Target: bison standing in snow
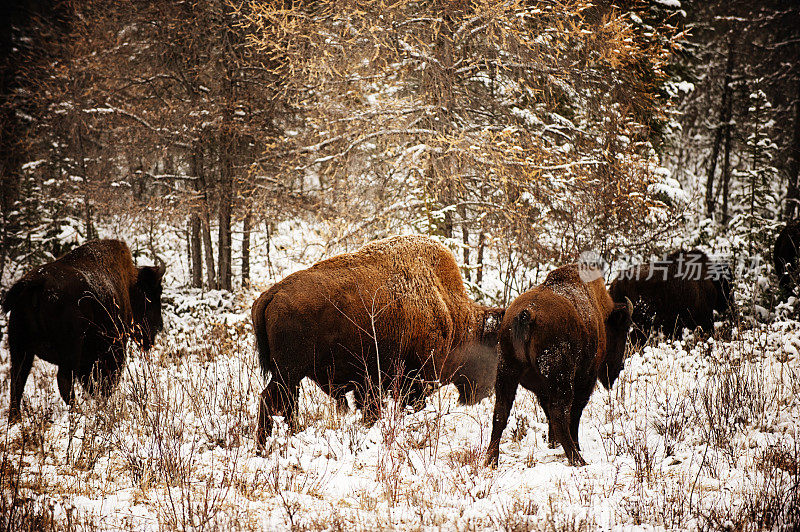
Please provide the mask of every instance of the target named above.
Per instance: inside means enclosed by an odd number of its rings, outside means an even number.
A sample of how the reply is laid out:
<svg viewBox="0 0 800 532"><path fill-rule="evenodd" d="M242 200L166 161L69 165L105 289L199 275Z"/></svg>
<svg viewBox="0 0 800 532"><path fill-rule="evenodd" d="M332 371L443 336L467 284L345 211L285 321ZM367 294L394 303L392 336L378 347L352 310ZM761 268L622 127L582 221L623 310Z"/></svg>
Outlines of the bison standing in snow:
<svg viewBox="0 0 800 532"><path fill-rule="evenodd" d="M500 440L507 423L518 385L534 392L549 420L549 442L561 444L571 465L583 465L578 438L580 418L598 379L609 389L621 371L632 309L630 301L615 305L607 291L602 277L591 270L584 270L595 279L585 283L578 265L568 265L550 272L542 285L517 297L507 309L500 329L498 366L495 391L495 405L491 438L487 452L487 465L497 465Z"/></svg>
<svg viewBox="0 0 800 532"><path fill-rule="evenodd" d="M165 266L135 268L128 245L119 240L97 240L88 242L54 261L36 268L26 274L9 289L2 303L3 310L10 314L8 322L8 338L11 362L11 380L9 422L15 422L20 416L20 404L25 384L35 356L58 366L57 381L61 396L67 405L73 401L73 378L77 376L88 391L108 393L116 382L124 359L127 341L130 337L145 349L152 347L156 333L162 329L161 296Z"/></svg>
<svg viewBox="0 0 800 532"><path fill-rule="evenodd" d="M490 393L495 374L497 333L503 311L478 305L469 298L453 255L446 247L429 238L421 236L399 236L373 242L354 252L333 257L287 277L262 294L251 309L262 372L271 374L271 380L261 395L256 438L261 449L272 428L272 415L283 415L290 423L295 410L301 379L309 377L331 396L341 399L348 391L355 391L356 405L364 410L365 420L374 417L376 409L371 391L379 382L386 388L393 372L456 385L462 402L474 402ZM413 392L419 397L425 393L418 388Z"/></svg>
<svg viewBox="0 0 800 532"><path fill-rule="evenodd" d="M632 341L641 344L646 341L651 332L661 330L668 336L673 336L685 327L693 329L698 326L709 335L714 332L714 310L724 314L736 314L731 269L726 262L712 261L703 251L693 250L688 252L677 251L667 256L665 260L647 263L624 270L611 285L610 292L612 299L617 302L623 301L626 297L634 303Z"/></svg>

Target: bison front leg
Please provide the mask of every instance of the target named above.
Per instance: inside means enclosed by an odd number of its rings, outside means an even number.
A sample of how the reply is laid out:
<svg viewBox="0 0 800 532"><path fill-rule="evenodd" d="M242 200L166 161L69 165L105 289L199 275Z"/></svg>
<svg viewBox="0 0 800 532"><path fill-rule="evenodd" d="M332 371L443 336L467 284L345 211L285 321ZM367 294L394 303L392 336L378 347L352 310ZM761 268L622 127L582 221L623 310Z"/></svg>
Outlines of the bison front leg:
<svg viewBox="0 0 800 532"><path fill-rule="evenodd" d="M499 447L502 434L507 425L508 419L514 400L520 378L520 369L503 362L501 362L497 374L495 388L495 404L493 418L493 423L491 437L487 451L487 455L485 465L495 467L499 464Z"/></svg>
<svg viewBox="0 0 800 532"><path fill-rule="evenodd" d="M411 406L414 412L418 412L426 407L426 398L428 394L428 386L419 374L415 374L403 379L405 382L401 389L401 398L403 406Z"/></svg>
<svg viewBox="0 0 800 532"><path fill-rule="evenodd" d="M17 422L21 417L20 406L26 382L32 366L34 357L32 354L18 346L9 337L9 342L11 349L11 376L10 399L8 419L9 424Z"/></svg>
<svg viewBox="0 0 800 532"><path fill-rule="evenodd" d="M554 430L552 422L550 418L550 408L549 403L547 399L544 395L537 394L537 398L541 407L545 414L548 426L548 431L547 442L549 448L554 449L558 446L560 442L556 439Z"/></svg>
<svg viewBox="0 0 800 532"><path fill-rule="evenodd" d="M338 414L343 415L348 413L350 409L346 395L346 390L344 391L338 391L332 396L334 397L336 410Z"/></svg>

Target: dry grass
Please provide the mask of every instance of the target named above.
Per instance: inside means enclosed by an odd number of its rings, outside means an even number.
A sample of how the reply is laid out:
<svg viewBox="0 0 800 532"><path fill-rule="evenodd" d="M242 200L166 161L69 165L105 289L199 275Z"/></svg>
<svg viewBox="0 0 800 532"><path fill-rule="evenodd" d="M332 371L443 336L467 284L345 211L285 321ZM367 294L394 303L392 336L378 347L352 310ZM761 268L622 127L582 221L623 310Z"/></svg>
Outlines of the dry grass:
<svg viewBox="0 0 800 532"><path fill-rule="evenodd" d="M416 414L392 399L384 401L381 418L371 428L362 424L360 412L338 412L334 401L308 383L303 384L296 432L279 422L265 457L256 456L253 438L257 398L262 386L245 313L240 309L226 322L214 322L210 311L194 307L150 354L132 352L118 390L107 402L80 395L74 412L67 412L55 390L53 368L38 362L26 392L21 425L3 428L0 443L0 529L27 530L115 529L252 530L277 527L304 530L399 528L413 530L437 528L525 530L587 530L612 524L740 530L785 527L798 522L798 448L790 427L800 412L795 399L800 389L796 360L786 355L767 327L735 336L732 341L649 346L630 354L627 369L611 393L597 390L584 415L580 437L591 465L578 469L567 467L561 450L546 447L546 422L532 394L520 390L502 445L500 466L496 471L483 466L493 404L490 398L473 407L458 406L452 386L437 391ZM7 396L7 381L0 377L0 390Z"/></svg>

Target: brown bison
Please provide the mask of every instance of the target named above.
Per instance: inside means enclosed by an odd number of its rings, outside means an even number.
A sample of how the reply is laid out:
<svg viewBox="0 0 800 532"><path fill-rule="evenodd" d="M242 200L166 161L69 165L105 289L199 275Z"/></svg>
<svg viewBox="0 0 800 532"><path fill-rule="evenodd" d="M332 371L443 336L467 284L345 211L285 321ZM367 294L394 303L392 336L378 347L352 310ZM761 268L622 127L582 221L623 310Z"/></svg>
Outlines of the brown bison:
<svg viewBox="0 0 800 532"><path fill-rule="evenodd" d="M645 343L650 333L660 330L672 338L685 327L693 329L699 326L708 334L714 333L714 310L724 314L735 315L735 303L733 294L731 269L726 262L711 261L704 252L697 250L687 252L677 251L667 256L665 260L647 263L624 270L611 285L610 292L612 299L617 302L623 301L626 297L634 303L632 341L639 344Z"/></svg>
<svg viewBox="0 0 800 532"><path fill-rule="evenodd" d="M499 351L492 433L487 452L487 465L497 465L500 440L507 423L518 385L534 392L548 419L550 444L560 443L571 465L584 465L578 439L580 418L598 379L609 389L621 371L632 309L630 301L615 305L607 291L602 277L595 273L587 284L581 277L582 270L576 265L568 265L550 272L542 285L517 297L507 309L501 327L498 347Z"/></svg>
<svg viewBox="0 0 800 532"><path fill-rule="evenodd" d="M780 232L776 240L774 248L773 257L775 272L778 278L780 289L786 293L791 292L797 284L798 278L798 257L800 257L800 220L795 220L788 223Z"/></svg>
<svg viewBox="0 0 800 532"><path fill-rule="evenodd" d="M97 240L88 242L52 262L33 269L14 284L5 296L1 308L10 315L8 323L8 339L11 360L10 423L20 418L20 404L25 384L35 356L58 366L57 381L61 396L67 405L73 401L73 378L77 377L89 392L108 393L116 382L124 359L126 344L130 336L145 349L152 347L156 333L162 329L161 302L162 280L165 270L163 263L156 267L135 268L128 245L117 240Z"/></svg>
<svg viewBox="0 0 800 532"><path fill-rule="evenodd" d="M257 442L261 449L272 428L272 415L282 415L291 423L301 380L308 376L327 393L340 400L349 391L355 391L356 406L364 411L365 420L374 418L376 408L372 391L379 381L385 389L397 372L427 381L452 382L458 387L461 401L471 403L490 394L496 368L497 333L503 310L477 305L469 298L453 255L446 247L429 238L421 236L399 236L369 243L356 252L333 257L287 277L262 294L251 308L262 372L271 374L271 380L262 393L258 417ZM412 386L411 395L419 399L427 390Z"/></svg>

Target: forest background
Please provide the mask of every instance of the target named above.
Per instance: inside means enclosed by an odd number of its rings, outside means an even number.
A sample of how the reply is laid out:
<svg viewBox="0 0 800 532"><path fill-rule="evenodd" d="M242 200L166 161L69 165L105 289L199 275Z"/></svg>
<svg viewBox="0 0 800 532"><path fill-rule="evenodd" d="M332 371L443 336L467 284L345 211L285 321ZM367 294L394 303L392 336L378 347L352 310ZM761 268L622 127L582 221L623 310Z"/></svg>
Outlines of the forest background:
<svg viewBox="0 0 800 532"><path fill-rule="evenodd" d="M704 227L692 244L707 244L713 235L733 231L743 236L727 253L751 254L769 247L779 222L795 215L800 145L800 27L794 2L503 2L231 2L202 0L195 2L25 2L8 4L3 20L0 222L0 277L48 260L97 234L96 224L117 213L137 220L152 233L142 253L161 253L151 229L167 226L185 240L186 282L196 287L229 289L250 283L252 231L269 233L284 219L312 218L331 227L332 247L351 247L380 236L409 231L440 235L458 251L466 278L480 294L485 259L491 251L503 265L507 279L520 264L564 263L591 249L611 260L618 255L659 253L696 227Z"/></svg>

